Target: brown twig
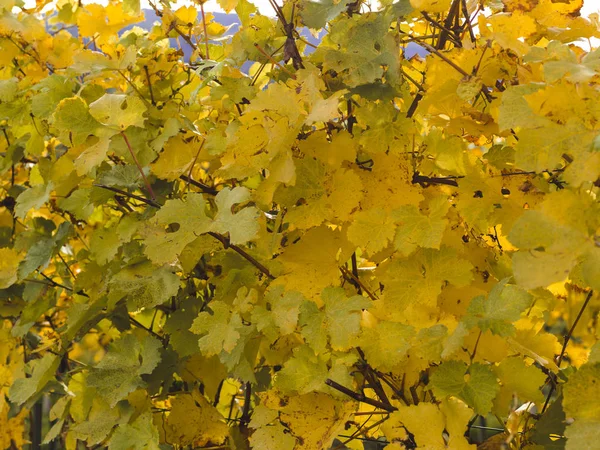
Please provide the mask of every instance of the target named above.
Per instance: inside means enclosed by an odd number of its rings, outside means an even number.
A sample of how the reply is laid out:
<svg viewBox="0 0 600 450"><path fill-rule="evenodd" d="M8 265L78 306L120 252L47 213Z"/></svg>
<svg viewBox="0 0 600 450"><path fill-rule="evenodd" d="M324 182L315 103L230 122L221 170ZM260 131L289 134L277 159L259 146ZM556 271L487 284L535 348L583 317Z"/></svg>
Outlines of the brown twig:
<svg viewBox="0 0 600 450"><path fill-rule="evenodd" d="M465 22L463 25L463 30L465 27L468 29L471 42L475 42L476 38L473 30L471 22L471 17L470 19L467 5L466 0L461 0L461 4L465 20Z"/></svg>
<svg viewBox="0 0 600 450"><path fill-rule="evenodd" d="M333 450L339 450L345 448L346 444L356 439L356 435L358 435L360 430L360 434L364 434L370 430L380 425L389 419L386 417L382 419L381 419L375 423L363 429L359 430L347 439L339 444L335 447L334 446ZM380 441L373 441L376 442L382 442Z"/></svg>
<svg viewBox="0 0 600 450"><path fill-rule="evenodd" d="M132 317L130 315L129 318L130 322L139 328L144 330L146 331L158 339L164 344L166 340L167 339L163 336L158 335L157 333L150 329L146 327L138 321Z"/></svg>
<svg viewBox="0 0 600 450"><path fill-rule="evenodd" d="M240 424L244 425L244 426L248 424L250 420L250 415L251 393L251 383L246 381L244 391L244 402L242 414L240 420Z"/></svg>
<svg viewBox="0 0 600 450"><path fill-rule="evenodd" d="M342 393L352 398L357 401L368 404L377 408L390 412L396 411L397 408L374 399L368 397L361 393L358 393L328 378L325 382L325 384Z"/></svg>
<svg viewBox="0 0 600 450"><path fill-rule="evenodd" d="M154 201L134 194L129 193L120 189L105 185L101 184L93 184L93 186L98 187L109 190L122 195L142 202L148 205L152 206L160 209L161 205Z"/></svg>
<svg viewBox="0 0 600 450"><path fill-rule="evenodd" d="M367 288L360 280L360 279L347 269L340 265L339 269L349 282L356 286L360 294L360 290L364 291L374 302L378 297Z"/></svg>
<svg viewBox="0 0 600 450"><path fill-rule="evenodd" d="M276 279L265 266L258 262L255 258L250 255L244 250L236 245L231 243L228 237L226 237L214 232L208 232L208 234L221 242L225 249L230 248L236 252L252 264L257 268L270 279Z"/></svg>
<svg viewBox="0 0 600 450"><path fill-rule="evenodd" d="M457 47L462 47L461 43L457 40L455 35L453 31L447 28L433 19L425 12L420 12L426 20L428 22L432 25L440 30L439 40L437 45L439 49L444 47L440 47L441 42L445 43L448 38L451 39L453 44Z"/></svg>
<svg viewBox="0 0 600 450"><path fill-rule="evenodd" d="M459 66L449 59L442 53L437 49L425 42L420 42L419 45L421 45L427 49L429 51L439 57L465 77L469 77L469 74L465 71Z"/></svg>
<svg viewBox="0 0 600 450"><path fill-rule="evenodd" d="M181 175L180 178L181 179L194 186L199 188L200 189L205 193L212 195L217 195L218 191L214 188L197 181L185 175Z"/></svg>
<svg viewBox="0 0 600 450"><path fill-rule="evenodd" d="M433 184L440 184L453 186L458 187L458 183L455 179L464 178L464 176L459 176L437 177L431 177L425 176L415 172L411 180L412 184L419 184L423 187Z"/></svg>
<svg viewBox="0 0 600 450"><path fill-rule="evenodd" d="M67 270L73 279L75 279L77 278L75 274L71 269L64 258L62 256L60 253L57 253L57 255L62 262L65 266Z"/></svg>
<svg viewBox="0 0 600 450"><path fill-rule="evenodd" d="M180 36L185 40L188 45L192 48L194 52L198 49L196 45L187 34L186 34L178 27L175 22L170 23L170 28L174 30ZM158 17L163 17L162 11L159 10L154 3L150 1L149 3L152 8Z"/></svg>
<svg viewBox="0 0 600 450"><path fill-rule="evenodd" d="M390 387L394 393L395 397L399 399L407 406L411 405L410 404L403 391L403 385L398 387L392 381L387 379L388 375L385 374L379 371L375 371L379 379L380 379ZM403 382L404 384L404 377Z"/></svg>
<svg viewBox="0 0 600 450"><path fill-rule="evenodd" d="M405 72L403 71L401 71L403 77L404 77L414 84L417 88L418 88L419 92L425 92L425 90L424 86L420 83L419 83L413 78Z"/></svg>
<svg viewBox="0 0 600 450"><path fill-rule="evenodd" d="M477 338L475 343L473 351L470 356L470 361L472 364L476 355L479 343L482 335L482 331L480 330Z"/></svg>

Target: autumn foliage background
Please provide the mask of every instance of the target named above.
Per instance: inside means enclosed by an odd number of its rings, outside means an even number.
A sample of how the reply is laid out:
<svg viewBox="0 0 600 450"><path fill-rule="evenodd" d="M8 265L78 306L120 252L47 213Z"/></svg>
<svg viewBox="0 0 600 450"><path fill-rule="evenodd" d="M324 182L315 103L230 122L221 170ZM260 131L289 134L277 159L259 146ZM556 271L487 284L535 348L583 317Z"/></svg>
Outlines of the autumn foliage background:
<svg viewBox="0 0 600 450"><path fill-rule="evenodd" d="M39 1L29 9L19 0L0 1L0 448L131 449L227 448L267 450L447 448L595 449L600 441L600 352L598 327L600 276L599 52L591 44L600 36L598 16L581 17L581 0L385 0L374 6L360 0L290 0L273 6L276 17L262 16L248 0L219 0L225 11L236 11L240 27L233 35L200 5L150 4L160 20L148 29L132 26L144 19L138 0L83 5L73 0ZM406 45L417 43L427 56L405 56ZM306 29L321 39L317 47L306 40ZM182 44L194 51L188 59Z"/></svg>

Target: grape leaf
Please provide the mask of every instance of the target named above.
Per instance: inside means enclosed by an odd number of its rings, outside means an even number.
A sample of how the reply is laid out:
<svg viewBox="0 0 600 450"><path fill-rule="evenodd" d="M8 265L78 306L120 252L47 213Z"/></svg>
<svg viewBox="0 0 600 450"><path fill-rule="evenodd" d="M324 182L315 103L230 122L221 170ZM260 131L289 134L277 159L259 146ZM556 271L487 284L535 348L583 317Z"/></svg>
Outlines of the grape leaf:
<svg viewBox="0 0 600 450"><path fill-rule="evenodd" d="M22 258L14 249L6 248L0 248L0 289L4 289L7 288L17 281L17 271Z"/></svg>
<svg viewBox="0 0 600 450"><path fill-rule="evenodd" d="M113 305L123 298L127 298L128 308L133 311L145 308L151 308L167 301L173 296L177 294L179 287L179 278L168 266L163 266L159 268L146 261L122 269L112 277L109 283L109 304Z"/></svg>
<svg viewBox="0 0 600 450"><path fill-rule="evenodd" d="M513 322L517 321L524 310L532 304L533 297L523 289L515 285L508 284L509 279L504 279L497 283L492 289L488 296L479 296L471 300L464 321L469 328L476 326L483 332L490 330L495 334L505 336L514 334L515 330Z"/></svg>
<svg viewBox="0 0 600 450"><path fill-rule="evenodd" d="M140 375L150 374L158 364L160 360L159 349L161 345L159 341L151 336L146 336L142 341L132 334L126 334L113 343L105 357L91 370L87 381L89 385L95 387L99 395L106 400L112 409L119 401L138 388L146 386Z"/></svg>
<svg viewBox="0 0 600 450"><path fill-rule="evenodd" d="M216 444L220 444L224 442L228 434L228 428L222 415L204 397L196 391L177 395L172 401L172 408L165 425L165 436L168 441L176 443L179 445L190 445L205 446L209 443Z"/></svg>
<svg viewBox="0 0 600 450"><path fill-rule="evenodd" d="M17 198L17 203L15 209L16 216L23 219L31 209L39 209L47 202L54 186L51 182L45 185L39 185L31 188L21 193Z"/></svg>
<svg viewBox="0 0 600 450"><path fill-rule="evenodd" d="M464 363L459 361L446 361L434 370L431 376L430 381L433 392L440 399L453 395L458 397L465 401L469 406L472 406L477 414L484 414L490 411L492 407L492 401L495 397L500 387L494 374L488 366L479 363L475 363L468 366Z"/></svg>
<svg viewBox="0 0 600 450"><path fill-rule="evenodd" d="M41 359L33 360L28 365L31 372L31 377L25 378L17 379L10 388L9 395L10 401L18 405L22 404L40 392L53 377L60 363L60 359L59 355L55 355L47 352Z"/></svg>
<svg viewBox="0 0 600 450"><path fill-rule="evenodd" d="M190 329L193 333L203 335L198 342L200 348L205 356L218 355L222 350L229 353L234 349L241 336L240 329L243 326L241 318L238 313L230 311L230 307L223 302L212 302L210 306L211 312L205 311L201 312L194 321Z"/></svg>
<svg viewBox="0 0 600 450"><path fill-rule="evenodd" d="M87 105L80 97L72 97L61 100L53 115L53 124L59 131L59 135L64 143L71 143L75 145L83 144L90 135L96 135L101 125L90 113Z"/></svg>
<svg viewBox="0 0 600 450"><path fill-rule="evenodd" d="M147 111L144 103L136 96L129 96L122 94L104 94L103 96L89 105L89 112L93 118L103 125L115 130L122 131L131 126L143 127L145 121L143 114Z"/></svg>

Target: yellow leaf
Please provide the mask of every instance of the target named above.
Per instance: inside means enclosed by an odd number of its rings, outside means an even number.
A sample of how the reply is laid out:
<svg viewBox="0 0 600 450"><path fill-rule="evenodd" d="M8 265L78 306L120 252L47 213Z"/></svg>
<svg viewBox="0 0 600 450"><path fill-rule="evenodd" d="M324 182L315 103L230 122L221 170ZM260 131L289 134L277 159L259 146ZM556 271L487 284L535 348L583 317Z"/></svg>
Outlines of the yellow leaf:
<svg viewBox="0 0 600 450"><path fill-rule="evenodd" d="M198 152L200 144L197 141L187 142L179 135L169 139L159 157L151 166L152 172L158 177L171 181L176 179L181 175L188 170Z"/></svg>
<svg viewBox="0 0 600 450"><path fill-rule="evenodd" d="M385 248L392 239L396 228L392 217L380 208L358 212L348 229L348 240L359 247L363 248L367 253L371 255Z"/></svg>
<svg viewBox="0 0 600 450"><path fill-rule="evenodd" d="M0 248L0 289L4 289L9 287L17 281L17 271L20 261L24 258L20 254L13 249L9 248Z"/></svg>
<svg viewBox="0 0 600 450"><path fill-rule="evenodd" d="M166 442L174 443L184 446L203 447L209 443L218 445L223 443L228 435L228 428L221 414L195 389L194 391L177 395L172 401L172 407L163 430L159 427L160 433L164 433Z"/></svg>
<svg viewBox="0 0 600 450"><path fill-rule="evenodd" d="M438 13L447 12L451 4L451 0L410 0L410 3L413 8L418 11L422 11L430 13Z"/></svg>

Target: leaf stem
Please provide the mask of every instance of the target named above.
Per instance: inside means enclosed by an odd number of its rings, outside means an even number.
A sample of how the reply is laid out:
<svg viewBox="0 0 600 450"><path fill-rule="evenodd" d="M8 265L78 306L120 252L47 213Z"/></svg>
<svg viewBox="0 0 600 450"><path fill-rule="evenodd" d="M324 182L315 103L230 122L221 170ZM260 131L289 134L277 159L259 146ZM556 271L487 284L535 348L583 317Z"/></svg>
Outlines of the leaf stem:
<svg viewBox="0 0 600 450"><path fill-rule="evenodd" d="M152 189L150 184L147 179L139 162L126 135L124 131L121 131L120 133L124 139L130 153L142 177L146 187L153 201L157 200L156 199L155 195Z"/></svg>
<svg viewBox="0 0 600 450"><path fill-rule="evenodd" d="M357 287L357 291L360 295L362 289L373 301L377 300L377 296L372 293L360 280L360 279L347 269L341 266L339 268L345 278L351 283Z"/></svg>
<svg viewBox="0 0 600 450"><path fill-rule="evenodd" d="M166 341L165 337L158 335L157 333L150 329L146 327L138 321L132 317L130 315L129 318L130 322L139 328L144 330L146 331L158 339L164 344Z"/></svg>
<svg viewBox="0 0 600 450"><path fill-rule="evenodd" d="M200 145L192 163L188 172L186 190L189 190L190 180L192 180L192 173L200 153L207 139L203 139Z"/></svg>
<svg viewBox="0 0 600 450"><path fill-rule="evenodd" d="M93 186L103 188L125 196L131 198L135 199L153 207L158 208L162 206L156 202L134 194L129 193L120 189L105 185L101 184L93 184Z"/></svg>
<svg viewBox="0 0 600 450"><path fill-rule="evenodd" d="M371 405L389 412L397 411L397 408L366 396L364 394L355 392L348 388L328 378L325 382L325 384L342 393L350 397L359 402L365 403Z"/></svg>
<svg viewBox="0 0 600 450"><path fill-rule="evenodd" d="M200 2L200 5L202 20L204 32L204 36L206 52L205 59L210 59L209 52L209 43L207 29L205 13L204 9L203 2Z"/></svg>
<svg viewBox="0 0 600 450"><path fill-rule="evenodd" d="M264 274L270 279L276 279L265 266L260 263L254 258L250 255L244 250L236 245L231 243L229 239L217 233L213 232L208 232L209 235L220 241L223 245L225 249L230 248L239 254L260 270Z"/></svg>
<svg viewBox="0 0 600 450"><path fill-rule="evenodd" d="M560 366L565 354L567 346L578 323L588 305L590 300L593 295L594 291L590 290L584 302L577 315L575 320L564 339L563 345L557 361L557 366L560 370ZM547 396L542 410L542 414L545 412L548 406L550 399L556 388L556 383L554 382L551 386L550 390Z"/></svg>
<svg viewBox="0 0 600 450"><path fill-rule="evenodd" d="M145 104L146 104L147 107L149 104L148 100L145 98L139 90L127 76L120 70L116 70L116 71L129 85Z"/></svg>
<svg viewBox="0 0 600 450"><path fill-rule="evenodd" d="M250 420L250 413L251 395L252 391L250 382L246 382L244 390L244 402L242 414L239 422L243 425L247 425Z"/></svg>
<svg viewBox="0 0 600 450"><path fill-rule="evenodd" d="M205 193L212 195L217 195L218 191L214 188L202 183L195 180L190 177L185 175L181 175L180 178L181 179L196 187L200 189Z"/></svg>
<svg viewBox="0 0 600 450"><path fill-rule="evenodd" d="M592 296L594 291L590 290L573 324L569 330L566 336L565 335L563 346L556 365L560 368L561 363L565 354L567 346L578 323L582 316L584 311L587 307Z"/></svg>
<svg viewBox="0 0 600 450"><path fill-rule="evenodd" d="M143 66L145 72L148 84L149 91L152 105L154 105L156 104L155 99L153 94L153 90L149 72L147 64Z"/></svg>
<svg viewBox="0 0 600 450"><path fill-rule="evenodd" d="M273 59L273 57L268 54L258 43L254 43L254 45L260 53L261 53L273 64L278 67L283 71L287 73L291 78L295 80L297 79L295 75L291 72L284 66L283 66Z"/></svg>

